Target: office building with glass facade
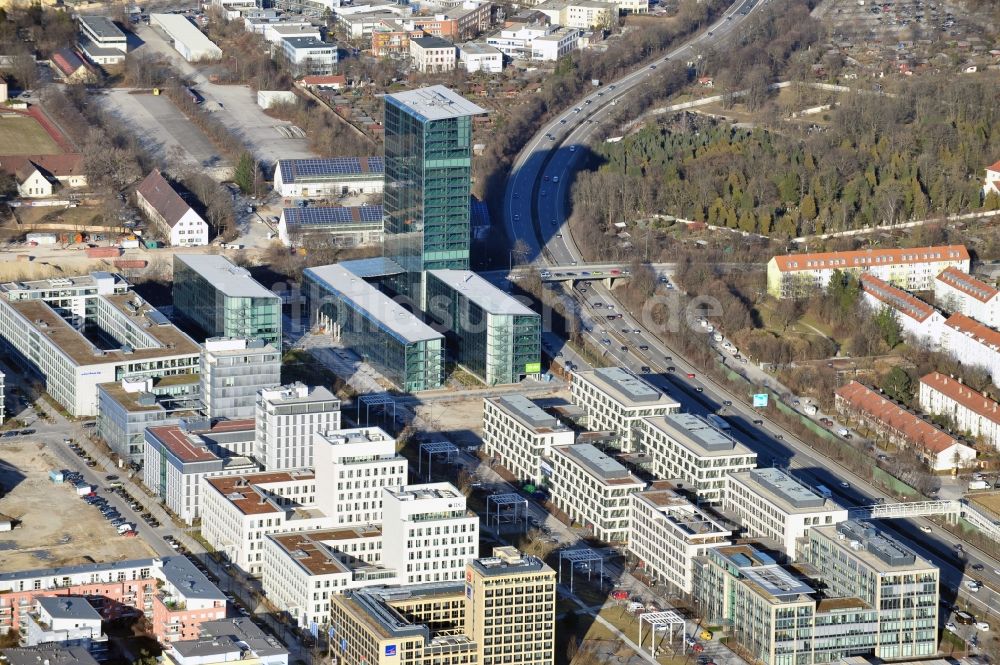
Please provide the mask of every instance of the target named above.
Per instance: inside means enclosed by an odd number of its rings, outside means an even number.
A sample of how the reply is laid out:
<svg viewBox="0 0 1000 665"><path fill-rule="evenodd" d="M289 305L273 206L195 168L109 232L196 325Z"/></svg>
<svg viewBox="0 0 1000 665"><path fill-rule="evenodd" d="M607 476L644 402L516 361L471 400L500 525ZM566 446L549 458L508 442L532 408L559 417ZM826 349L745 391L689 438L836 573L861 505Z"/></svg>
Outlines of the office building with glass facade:
<svg viewBox="0 0 1000 665"><path fill-rule="evenodd" d="M731 636L745 660L772 665L809 665L839 662L845 657L873 653L878 640L878 612L865 600L854 595L839 597L820 597L811 581L798 568L779 565L770 555L752 543L707 549L704 556L695 557L695 596L706 624L722 626Z"/></svg>
<svg viewBox="0 0 1000 665"><path fill-rule="evenodd" d="M420 304L423 296L423 271L435 269L468 269L471 237L469 200L471 183L472 118L487 111L443 86L438 85L385 96L384 132L385 142L384 226L384 255L398 263L406 271L392 282L392 289Z"/></svg>
<svg viewBox="0 0 1000 665"><path fill-rule="evenodd" d="M199 326L207 337L234 337L250 339L261 339L280 350L282 342L282 305L280 297L254 280L248 271L235 265L221 255L174 255L173 298L175 313Z"/></svg>
<svg viewBox="0 0 1000 665"><path fill-rule="evenodd" d="M303 274L303 290L311 324L344 343L404 391L411 392L439 388L443 382L443 358L444 336L424 323L416 316L373 286L339 264L307 268Z"/></svg>
<svg viewBox="0 0 1000 665"><path fill-rule="evenodd" d="M937 635L940 569L930 562L917 556L911 549L880 531L868 522L849 520L833 526L815 527L809 530L803 554L804 560L818 569L828 595L856 595L877 611L877 633L874 654L880 660L914 659L932 657L937 651Z"/></svg>
<svg viewBox="0 0 1000 665"><path fill-rule="evenodd" d="M497 288L478 275L468 270L431 270L426 272L425 299L425 311L428 317L445 328L446 337L452 349L454 361L488 385L513 383L541 373L541 317L520 301Z"/></svg>
<svg viewBox="0 0 1000 665"><path fill-rule="evenodd" d="M257 392L280 385L281 355L274 347L259 339L254 340L239 338L210 338L203 344L201 355L202 400L208 417L236 419L255 417Z"/></svg>

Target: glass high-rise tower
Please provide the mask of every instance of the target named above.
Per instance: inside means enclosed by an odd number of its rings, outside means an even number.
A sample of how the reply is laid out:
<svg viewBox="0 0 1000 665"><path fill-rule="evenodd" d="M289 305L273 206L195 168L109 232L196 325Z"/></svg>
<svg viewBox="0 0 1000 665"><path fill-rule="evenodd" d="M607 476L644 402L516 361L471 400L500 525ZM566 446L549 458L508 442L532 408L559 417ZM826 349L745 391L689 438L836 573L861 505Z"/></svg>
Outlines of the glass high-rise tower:
<svg viewBox="0 0 1000 665"><path fill-rule="evenodd" d="M423 303L423 271L434 269L468 269L470 250L470 202L472 117L487 111L443 86L438 85L385 96L384 255L401 265L405 273L388 282L390 287L419 305Z"/></svg>

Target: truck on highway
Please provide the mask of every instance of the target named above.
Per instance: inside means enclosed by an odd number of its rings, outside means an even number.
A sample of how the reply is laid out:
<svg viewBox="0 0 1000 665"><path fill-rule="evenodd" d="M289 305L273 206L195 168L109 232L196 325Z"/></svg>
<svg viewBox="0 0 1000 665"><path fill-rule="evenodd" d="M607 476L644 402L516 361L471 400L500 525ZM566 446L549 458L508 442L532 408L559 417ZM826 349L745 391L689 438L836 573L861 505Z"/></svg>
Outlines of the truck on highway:
<svg viewBox="0 0 1000 665"><path fill-rule="evenodd" d="M815 488L815 492L824 498L828 499L832 498L832 491L824 485L817 485Z"/></svg>
<svg viewBox="0 0 1000 665"><path fill-rule="evenodd" d="M974 480L969 482L968 487L970 491L976 490L980 490L989 489L990 486L988 482L984 480Z"/></svg>

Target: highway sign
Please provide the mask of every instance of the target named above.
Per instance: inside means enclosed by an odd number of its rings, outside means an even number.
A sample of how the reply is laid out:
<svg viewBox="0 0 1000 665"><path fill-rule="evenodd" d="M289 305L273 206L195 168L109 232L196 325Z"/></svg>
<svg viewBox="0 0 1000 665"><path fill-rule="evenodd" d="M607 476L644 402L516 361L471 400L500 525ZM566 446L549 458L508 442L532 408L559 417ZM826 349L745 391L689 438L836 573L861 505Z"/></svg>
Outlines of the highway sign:
<svg viewBox="0 0 1000 665"><path fill-rule="evenodd" d="M753 394L752 399L752 404L753 408L766 408L768 405L769 394L765 393L761 393L759 394Z"/></svg>

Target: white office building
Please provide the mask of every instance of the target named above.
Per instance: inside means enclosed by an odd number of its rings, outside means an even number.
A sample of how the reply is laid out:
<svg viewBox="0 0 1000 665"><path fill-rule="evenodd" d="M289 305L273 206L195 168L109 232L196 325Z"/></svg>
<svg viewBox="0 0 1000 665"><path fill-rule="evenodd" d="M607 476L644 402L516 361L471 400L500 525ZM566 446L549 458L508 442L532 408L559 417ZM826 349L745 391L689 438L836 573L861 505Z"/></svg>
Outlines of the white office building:
<svg viewBox="0 0 1000 665"><path fill-rule="evenodd" d="M127 38L123 31L108 17L102 16L80 15L78 20L80 32L78 43L80 50L93 63L99 65L115 65L123 63L127 52Z"/></svg>
<svg viewBox="0 0 1000 665"><path fill-rule="evenodd" d="M253 439L254 427L253 420L220 420L213 425L206 421L183 420L177 425L148 427L144 434L143 482L164 504L173 514L190 526L200 517L200 499L203 477L242 475L259 471L259 467L252 458L242 453Z"/></svg>
<svg viewBox="0 0 1000 665"><path fill-rule="evenodd" d="M299 383L289 385L261 390L258 394L256 410L256 427L255 458L269 471L313 467L313 435L318 432L331 432L340 429L340 400L323 386L309 387Z"/></svg>
<svg viewBox="0 0 1000 665"><path fill-rule="evenodd" d="M704 554L707 549L730 544L733 532L721 524L719 520L689 501L671 481L658 481L644 491L631 494L628 550L643 563L645 573L658 583L671 585L672 590L688 594L693 593L693 558Z"/></svg>
<svg viewBox="0 0 1000 665"><path fill-rule="evenodd" d="M981 393L964 384L961 378L955 378L933 371L921 378L919 386L919 403L921 410L926 413L949 418L955 429L1000 450L1000 404Z"/></svg>
<svg viewBox="0 0 1000 665"><path fill-rule="evenodd" d="M467 510L465 496L450 483L444 482L383 489L383 534L382 565L398 571L400 584L414 584L430 582L459 582L464 580L466 563L478 556L479 541L478 536L479 518L474 512Z"/></svg>
<svg viewBox="0 0 1000 665"><path fill-rule="evenodd" d="M315 433L313 446L317 485L317 505L329 515L337 528L382 523L383 488L405 486L408 482L407 460L396 452L396 440L380 428L372 427Z"/></svg>
<svg viewBox="0 0 1000 665"><path fill-rule="evenodd" d="M893 311L903 333L922 343L937 348L946 318L932 306L904 291L870 274L862 273L860 277L863 298L873 311L878 312L887 307Z"/></svg>
<svg viewBox="0 0 1000 665"><path fill-rule="evenodd" d="M757 454L727 433L717 429L700 416L685 413L645 418L641 422L639 451L652 456L652 475L662 479L679 479L689 483L689 489L697 495L699 502L722 505L726 488L726 477L730 474L754 469L757 465Z"/></svg>
<svg viewBox="0 0 1000 665"><path fill-rule="evenodd" d="M234 564L249 575L260 576L263 564L263 540L268 534L331 528L331 520L315 507L315 475L310 471L279 471L220 477L207 477L202 480L201 505L201 535L212 548L222 553Z"/></svg>
<svg viewBox="0 0 1000 665"><path fill-rule="evenodd" d="M336 70L338 59L338 53L336 44L328 43L311 36L283 37L279 43L286 61L294 76L299 77L309 75L332 75Z"/></svg>
<svg viewBox="0 0 1000 665"><path fill-rule="evenodd" d="M469 73L483 72L489 74L497 74L502 73L504 66L504 55L498 48L485 43L475 42L467 42L459 46L459 60L462 67Z"/></svg>
<svg viewBox="0 0 1000 665"><path fill-rule="evenodd" d="M280 196L288 198L314 198L337 197L349 194L374 194L383 192L384 176L384 162L382 156L374 157L344 157L313 159L292 159L278 160L273 177L273 188Z"/></svg>
<svg viewBox="0 0 1000 665"><path fill-rule="evenodd" d="M628 539L630 495L643 489L646 484L628 471L625 467L590 444L555 445L552 449L552 475L549 482L553 503L573 521L582 525L602 542L624 542Z"/></svg>
<svg viewBox="0 0 1000 665"><path fill-rule="evenodd" d="M623 452L635 452L636 436L642 419L678 412L681 404L665 393L626 369L618 367L612 367L574 373L570 387L572 401L588 413L588 429L592 431L609 431L618 434L618 445Z"/></svg>
<svg viewBox="0 0 1000 665"><path fill-rule="evenodd" d="M743 527L742 536L765 539L780 547L791 560L796 557L796 542L805 536L810 527L834 525L848 519L848 511L830 499L824 497L780 469L770 468L761 468L729 475L723 508L727 515L732 515Z"/></svg>
<svg viewBox="0 0 1000 665"><path fill-rule="evenodd" d="M249 419L255 417L258 392L263 389L269 389L280 385L281 355L279 351L261 339L215 337L207 339L201 350L201 395L208 418Z"/></svg>
<svg viewBox="0 0 1000 665"><path fill-rule="evenodd" d="M536 24L527 24L503 29L498 35L487 38L486 43L494 47L510 58L517 60L555 61L577 49L579 45L580 30L575 28Z"/></svg>
<svg viewBox="0 0 1000 665"><path fill-rule="evenodd" d="M953 267L948 267L937 276L934 283L935 304L946 311L963 314L992 328L1000 328L1000 292L997 288Z"/></svg>
<svg viewBox="0 0 1000 665"><path fill-rule="evenodd" d="M553 446L571 444L575 442L575 433L522 394L484 398L483 431L482 439L484 451L521 481L540 484L545 476L551 476L551 452Z"/></svg>
<svg viewBox="0 0 1000 665"><path fill-rule="evenodd" d="M382 534L380 526L328 529L270 534L264 538L261 583L269 600L280 612L285 612L301 629L308 629L311 624L323 625L329 622L331 596L350 590L368 586L398 584L396 571L381 566Z"/></svg>
<svg viewBox="0 0 1000 665"><path fill-rule="evenodd" d="M0 284L0 348L6 358L43 379L47 393L75 417L98 415L98 384L119 382L124 378L157 378L197 372L200 348L193 340L176 327L162 314L129 289L129 285L121 276L106 272L95 272L89 275Z"/></svg>

